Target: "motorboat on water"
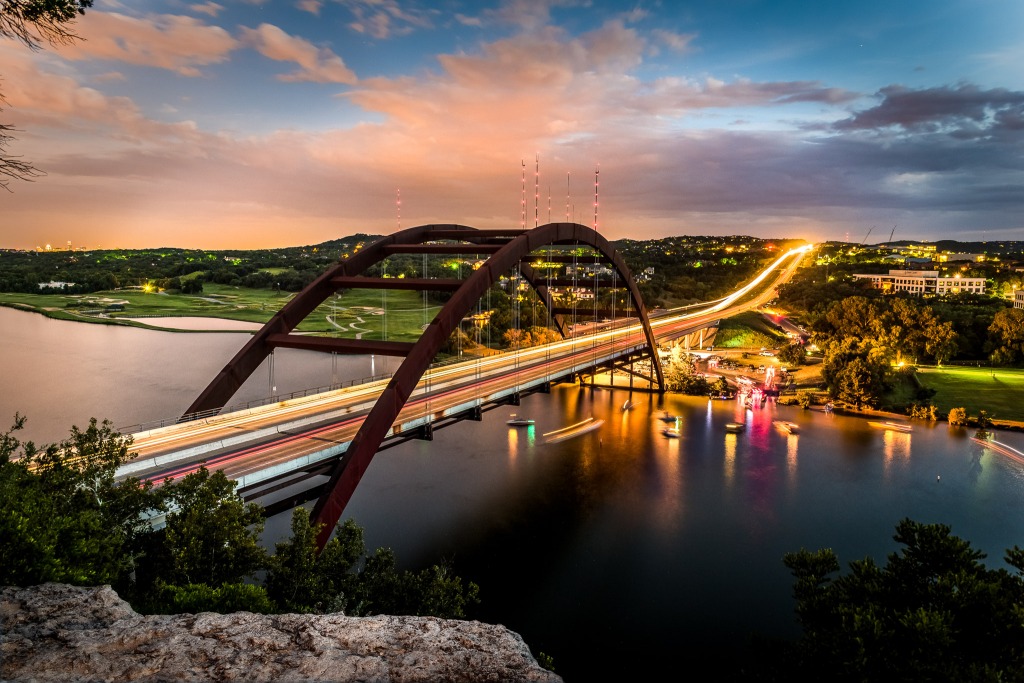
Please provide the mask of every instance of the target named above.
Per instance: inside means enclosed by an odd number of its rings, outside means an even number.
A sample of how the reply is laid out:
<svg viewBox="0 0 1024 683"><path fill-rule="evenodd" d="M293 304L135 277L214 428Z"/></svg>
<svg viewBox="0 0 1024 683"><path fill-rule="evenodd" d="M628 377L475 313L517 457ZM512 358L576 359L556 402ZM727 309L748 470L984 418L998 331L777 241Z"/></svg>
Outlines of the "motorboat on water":
<svg viewBox="0 0 1024 683"><path fill-rule="evenodd" d="M631 399L625 401L622 407L622 411L627 411L633 408L635 404L634 403Z"/></svg>
<svg viewBox="0 0 1024 683"><path fill-rule="evenodd" d="M725 425L725 431L731 433L738 433L743 432L745 428L745 424L741 422L730 422Z"/></svg>
<svg viewBox="0 0 1024 683"><path fill-rule="evenodd" d="M910 433L914 430L910 424L888 421L869 421L869 425L875 428L906 433Z"/></svg>
<svg viewBox="0 0 1024 683"><path fill-rule="evenodd" d="M668 438L680 438L681 434L680 430L675 428L666 428L661 431L662 435Z"/></svg>
<svg viewBox="0 0 1024 683"><path fill-rule="evenodd" d="M521 417L513 413L506 422L507 425L516 427L531 426L535 424L534 420L529 418Z"/></svg>
<svg viewBox="0 0 1024 683"><path fill-rule="evenodd" d="M800 430L799 424L793 422L780 420L777 420L773 422L779 430L791 434L798 434Z"/></svg>
<svg viewBox="0 0 1024 683"><path fill-rule="evenodd" d="M661 422L672 423L676 422L678 418L675 416L670 414L666 411L663 415L658 418Z"/></svg>

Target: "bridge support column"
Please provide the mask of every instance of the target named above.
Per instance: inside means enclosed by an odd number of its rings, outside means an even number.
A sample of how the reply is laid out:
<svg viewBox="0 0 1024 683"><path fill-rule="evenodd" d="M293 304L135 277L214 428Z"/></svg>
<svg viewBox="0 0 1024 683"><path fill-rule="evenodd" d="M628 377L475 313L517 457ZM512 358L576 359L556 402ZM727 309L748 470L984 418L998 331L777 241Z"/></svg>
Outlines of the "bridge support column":
<svg viewBox="0 0 1024 683"><path fill-rule="evenodd" d="M429 422L419 427L418 432L418 438L422 440L431 441L433 440L433 424Z"/></svg>

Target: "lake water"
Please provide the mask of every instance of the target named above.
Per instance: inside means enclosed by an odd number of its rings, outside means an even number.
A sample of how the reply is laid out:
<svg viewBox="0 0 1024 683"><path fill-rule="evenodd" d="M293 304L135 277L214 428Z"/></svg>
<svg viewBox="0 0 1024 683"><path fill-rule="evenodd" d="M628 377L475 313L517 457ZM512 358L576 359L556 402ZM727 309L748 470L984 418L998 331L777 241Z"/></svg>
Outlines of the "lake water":
<svg viewBox="0 0 1024 683"><path fill-rule="evenodd" d="M1001 566L1004 549L1024 543L1024 518L1018 512L1024 491L1024 466L974 445L966 431L917 422L912 435L873 429L866 420L767 404L751 411L736 402L634 393L635 408L622 412L628 391L559 385L549 395L526 396L521 407L489 411L480 422L467 421L436 432L433 442L410 442L377 454L345 512L363 526L369 547L391 546L402 563L415 567L450 558L458 574L481 585L482 603L471 616L516 630L534 650L552 655L556 669L568 681L655 679L662 670L681 671L731 656L750 632L795 636L790 578L781 561L786 551L832 547L843 563L870 556L881 562L897 547L891 536L900 518L943 523L988 555L989 566ZM27 414L32 438L51 441L95 414L128 425L180 413L247 339L245 334L170 333L52 321L37 315L0 308L2 340L0 410ZM340 370L327 358L308 353L277 358L274 380L281 391L321 385L333 374L370 375L369 359L351 357ZM601 430L560 444L544 444L543 433L590 416L605 420ZM269 392L269 370L262 368L243 389L247 401ZM679 416L680 439L667 439L661 435L663 410ZM537 420L533 428L511 429L504 423L510 410ZM286 532L287 514L268 521L267 544ZM1024 451L1024 433L998 433L1000 440ZM781 419L800 423L799 435L782 433L773 423ZM746 432L728 435L723 427L729 421L746 421Z"/></svg>

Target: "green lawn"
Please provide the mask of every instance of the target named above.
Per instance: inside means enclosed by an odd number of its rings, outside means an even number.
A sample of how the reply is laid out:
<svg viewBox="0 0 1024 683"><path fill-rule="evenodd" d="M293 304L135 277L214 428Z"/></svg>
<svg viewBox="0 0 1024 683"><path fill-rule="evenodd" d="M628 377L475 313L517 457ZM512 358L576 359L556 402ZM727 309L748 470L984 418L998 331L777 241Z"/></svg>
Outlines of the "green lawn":
<svg viewBox="0 0 1024 683"><path fill-rule="evenodd" d="M721 348L774 348L789 340L785 336L767 322L762 314L756 311L748 311L722 320L715 338L714 346Z"/></svg>
<svg viewBox="0 0 1024 683"><path fill-rule="evenodd" d="M1024 370L978 367L942 366L942 368L928 367L919 368L917 375L923 386L936 389L937 393L932 400L939 410L939 414L945 416L952 407L965 407L969 415L977 415L978 411L984 409L995 419L1024 421Z"/></svg>
<svg viewBox="0 0 1024 683"><path fill-rule="evenodd" d="M52 295L0 293L0 304L39 312L53 318L103 324L141 325L128 319L135 318L179 316L214 317L251 322L264 323L293 297L292 293L206 283L202 295L147 292L133 289L101 292L85 295ZM353 290L340 297L330 299L315 310L298 326L297 331L355 338L358 334L367 339L382 339L386 320L386 338L393 341L416 341L423 325L430 322L440 307L430 303L424 312L422 295L416 292L388 291L385 298L380 290ZM122 305L124 310L110 310L110 305ZM386 302L387 316L379 314Z"/></svg>

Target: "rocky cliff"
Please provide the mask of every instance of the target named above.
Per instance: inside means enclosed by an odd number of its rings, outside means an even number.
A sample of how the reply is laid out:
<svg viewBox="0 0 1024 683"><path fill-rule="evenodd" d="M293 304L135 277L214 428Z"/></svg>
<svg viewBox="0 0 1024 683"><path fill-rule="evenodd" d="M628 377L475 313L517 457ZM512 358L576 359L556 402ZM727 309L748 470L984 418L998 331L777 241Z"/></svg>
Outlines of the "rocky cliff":
<svg viewBox="0 0 1024 683"><path fill-rule="evenodd" d="M361 618L332 615L195 614L140 616L109 587L83 588L55 583L29 588L2 588L0 594L0 678L4 681L191 681L356 682L558 682L562 678L540 667L519 635L503 627L475 622L421 617L380 616Z"/></svg>

